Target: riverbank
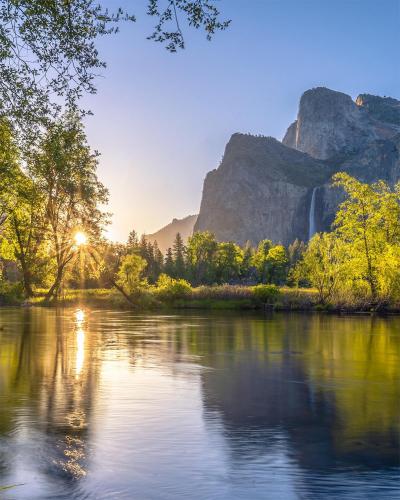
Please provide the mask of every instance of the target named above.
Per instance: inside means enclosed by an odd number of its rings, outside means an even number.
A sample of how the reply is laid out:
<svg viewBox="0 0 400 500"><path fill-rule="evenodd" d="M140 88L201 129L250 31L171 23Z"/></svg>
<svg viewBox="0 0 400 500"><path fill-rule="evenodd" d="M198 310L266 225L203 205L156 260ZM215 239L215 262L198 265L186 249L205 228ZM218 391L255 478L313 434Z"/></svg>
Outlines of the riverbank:
<svg viewBox="0 0 400 500"><path fill-rule="evenodd" d="M367 301L338 301L321 305L316 289L264 286L258 287L231 285L220 286L204 286L193 288L182 296L175 296L152 287L148 289L140 290L132 299L130 304L116 289L66 289L56 303L46 303L44 299L44 292L38 291L37 296L27 301L15 301L3 305L46 306L77 307L83 306L99 308L150 310L177 309L218 310L263 310L312 312L312 311L340 313L360 313L379 312L400 314L400 304L373 304Z"/></svg>

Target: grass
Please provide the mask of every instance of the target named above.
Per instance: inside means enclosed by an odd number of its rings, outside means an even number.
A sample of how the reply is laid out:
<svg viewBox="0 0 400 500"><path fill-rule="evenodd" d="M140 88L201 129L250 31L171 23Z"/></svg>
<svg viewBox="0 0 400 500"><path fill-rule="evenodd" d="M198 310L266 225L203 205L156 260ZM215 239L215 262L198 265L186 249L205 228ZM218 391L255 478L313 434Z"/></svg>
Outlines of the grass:
<svg viewBox="0 0 400 500"><path fill-rule="evenodd" d="M162 298L154 288L143 290L136 296L137 309L161 309L166 308L189 309L238 310L264 309L265 305L256 296L252 287L236 285L222 285L218 286L202 286L194 288L185 296L166 299ZM85 305L98 308L106 307L111 308L128 309L132 307L116 289L68 289L63 292L57 304L61 306L74 306ZM309 289L299 289L281 288L276 300L267 306L280 310L299 310L310 309L316 305L316 292ZM45 290L38 290L36 296L28 301L33 305L52 305L45 302Z"/></svg>
<svg viewBox="0 0 400 500"><path fill-rule="evenodd" d="M221 285L217 286L202 286L191 289L189 293L179 297L162 296L154 286L139 291L134 299L137 310L187 309L222 310L252 310L303 311L348 312L371 312L375 310L368 301L343 300L321 305L318 300L318 295L316 289L280 287L277 293L270 300L266 299L264 304L257 296L254 287L237 285ZM115 289L68 289L63 292L57 304L49 304L44 301L45 290L37 290L37 295L28 302L32 305L52 305L78 307L83 305L95 308L132 309L132 305ZM384 307L381 312L400 313L400 303L393 303Z"/></svg>

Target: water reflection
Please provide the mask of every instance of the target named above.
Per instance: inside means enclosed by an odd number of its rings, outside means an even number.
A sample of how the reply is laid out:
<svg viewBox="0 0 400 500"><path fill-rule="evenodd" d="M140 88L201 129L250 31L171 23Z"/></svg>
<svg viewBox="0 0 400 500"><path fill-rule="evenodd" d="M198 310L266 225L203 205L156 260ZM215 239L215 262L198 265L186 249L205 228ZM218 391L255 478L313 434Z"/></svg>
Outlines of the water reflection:
<svg viewBox="0 0 400 500"><path fill-rule="evenodd" d="M14 498L264 498L267 490L269 498L357 498L372 496L394 499L398 491L399 439L399 403L400 319L342 318L327 316L276 315L269 318L233 315L138 316L123 312L2 309L0 313L0 485L23 483L15 489Z"/></svg>
<svg viewBox="0 0 400 500"><path fill-rule="evenodd" d="M77 342L76 351L76 375L78 378L83 368L85 352L84 348L85 338L85 333L83 327L85 318L85 314L83 310L79 309L75 312L76 328L76 344Z"/></svg>

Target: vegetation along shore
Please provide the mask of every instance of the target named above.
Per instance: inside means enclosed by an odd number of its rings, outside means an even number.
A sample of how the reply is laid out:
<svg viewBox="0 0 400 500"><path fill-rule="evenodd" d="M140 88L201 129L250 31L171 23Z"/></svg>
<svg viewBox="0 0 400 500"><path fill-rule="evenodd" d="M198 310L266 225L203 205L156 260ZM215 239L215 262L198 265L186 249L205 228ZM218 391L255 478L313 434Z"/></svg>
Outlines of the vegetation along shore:
<svg viewBox="0 0 400 500"><path fill-rule="evenodd" d="M399 311L400 296L400 185L390 186L382 181L367 185L345 173L336 173L332 179L332 185L343 198L330 232L316 233L307 244L297 240L286 247L265 239L254 245L249 241L242 247L233 242L219 242L211 232L195 232L185 243L178 232L172 247L163 255L157 245L132 230L125 244L111 242L102 236L109 217L100 207L107 203L108 191L97 178L97 155L88 145L82 123L74 114L68 114L49 127L39 143L26 154L22 169L19 150L7 120L0 122L3 150L2 162L6 167L1 178L2 206L0 249L1 276L0 285L0 304L66 304L80 301L110 306L114 304L140 309L163 307L268 308L304 310Z"/></svg>

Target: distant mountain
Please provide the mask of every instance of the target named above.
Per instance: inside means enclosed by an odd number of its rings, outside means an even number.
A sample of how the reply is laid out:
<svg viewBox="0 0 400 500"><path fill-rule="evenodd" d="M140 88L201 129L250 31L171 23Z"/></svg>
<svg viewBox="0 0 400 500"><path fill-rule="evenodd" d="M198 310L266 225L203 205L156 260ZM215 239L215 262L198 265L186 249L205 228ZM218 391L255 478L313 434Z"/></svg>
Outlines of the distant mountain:
<svg viewBox="0 0 400 500"><path fill-rule="evenodd" d="M146 235L146 239L152 242L157 241L159 248L164 254L168 248L172 246L177 233L179 232L181 236L186 244L188 238L192 235L194 226L197 220L198 214L194 215L190 215L182 219L178 219L174 218L173 221L156 232L152 234Z"/></svg>
<svg viewBox="0 0 400 500"><path fill-rule="evenodd" d="M297 119L288 129L282 143L273 138L239 134L234 134L226 146L224 157L218 168L208 173L204 182L200 212L194 230L202 231L211 230L219 241L234 241L242 244L249 239L254 245L264 238L287 244L297 238L307 241L314 232L329 230L339 204L343 198L342 191L330 187L330 178L334 172L345 171L364 182L372 182L383 179L392 185L400 179L400 101L393 98L360 94L355 102L348 95L325 88L319 87L306 91L301 97Z"/></svg>

